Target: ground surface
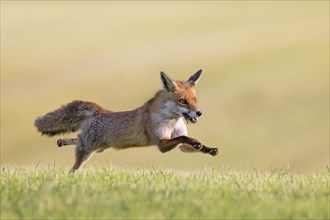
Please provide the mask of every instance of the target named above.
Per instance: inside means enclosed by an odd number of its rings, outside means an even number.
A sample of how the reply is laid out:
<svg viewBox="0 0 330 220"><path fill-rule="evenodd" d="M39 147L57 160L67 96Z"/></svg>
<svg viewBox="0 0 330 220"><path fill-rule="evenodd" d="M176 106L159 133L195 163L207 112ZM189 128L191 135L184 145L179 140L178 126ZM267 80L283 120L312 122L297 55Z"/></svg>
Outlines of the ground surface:
<svg viewBox="0 0 330 220"><path fill-rule="evenodd" d="M34 219L53 218L57 219L78 218L148 218L152 219L167 218L210 218L291 219L327 219L329 215L329 174L293 174L283 170L275 170L271 173L265 173L257 171L249 172L217 171L208 169L196 172L187 172L152 170L119 170L115 169L89 170L73 175L68 175L66 170L56 169L44 169L30 170L2 168L1 175L1 219L17 219L27 218Z"/></svg>

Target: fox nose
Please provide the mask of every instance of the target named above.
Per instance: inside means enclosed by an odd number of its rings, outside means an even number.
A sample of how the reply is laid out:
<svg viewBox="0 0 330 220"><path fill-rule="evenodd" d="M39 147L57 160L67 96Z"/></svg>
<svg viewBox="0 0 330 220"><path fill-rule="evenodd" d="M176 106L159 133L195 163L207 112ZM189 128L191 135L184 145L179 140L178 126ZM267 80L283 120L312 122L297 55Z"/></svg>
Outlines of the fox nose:
<svg viewBox="0 0 330 220"><path fill-rule="evenodd" d="M202 112L201 111L197 111L196 114L198 117L202 116Z"/></svg>

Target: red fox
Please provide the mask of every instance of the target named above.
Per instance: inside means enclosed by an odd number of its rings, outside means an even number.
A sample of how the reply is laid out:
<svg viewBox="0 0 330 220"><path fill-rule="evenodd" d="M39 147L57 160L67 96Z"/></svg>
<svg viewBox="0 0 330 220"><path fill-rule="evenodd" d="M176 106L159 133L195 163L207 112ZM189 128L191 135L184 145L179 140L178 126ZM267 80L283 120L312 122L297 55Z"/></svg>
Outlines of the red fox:
<svg viewBox="0 0 330 220"><path fill-rule="evenodd" d="M75 163L70 172L75 172L89 159L94 152L102 152L108 148L124 149L134 147L157 145L160 151L164 153L171 150L177 146L184 152L198 152L207 153L214 156L218 154L218 149L206 147L197 140L189 137L186 126L183 119L188 123L196 124L202 113L198 108L195 88L203 70L199 70L186 81L177 81L173 80L163 72L160 73L163 89L157 92L153 98L148 101L142 106L130 111L118 112L113 112L91 102L81 101L77 100L63 106L56 110L36 119L34 124L38 131L45 135L51 136L74 132L81 129L81 133L76 138L70 139L59 139L57 142L58 147L69 145L76 145L75 155L76 159Z"/></svg>

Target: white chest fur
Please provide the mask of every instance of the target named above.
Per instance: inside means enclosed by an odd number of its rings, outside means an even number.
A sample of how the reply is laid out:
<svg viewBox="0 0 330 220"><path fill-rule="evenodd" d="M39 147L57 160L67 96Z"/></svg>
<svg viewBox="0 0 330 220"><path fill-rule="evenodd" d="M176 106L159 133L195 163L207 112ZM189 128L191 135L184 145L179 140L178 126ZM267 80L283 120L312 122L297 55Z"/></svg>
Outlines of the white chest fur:
<svg viewBox="0 0 330 220"><path fill-rule="evenodd" d="M156 136L159 140L164 139L168 139L179 136L183 135L187 135L187 130L182 118L167 119L162 115L156 114L152 116L152 119L154 127L154 131Z"/></svg>

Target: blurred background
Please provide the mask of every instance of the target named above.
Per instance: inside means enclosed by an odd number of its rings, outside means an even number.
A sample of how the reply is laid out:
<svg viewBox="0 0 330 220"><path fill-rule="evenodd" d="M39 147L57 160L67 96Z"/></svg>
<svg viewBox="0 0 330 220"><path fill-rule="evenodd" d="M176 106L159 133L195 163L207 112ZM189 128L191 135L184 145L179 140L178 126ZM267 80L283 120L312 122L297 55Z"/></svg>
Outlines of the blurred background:
<svg viewBox="0 0 330 220"><path fill-rule="evenodd" d="M31 166L55 164L59 167L71 167L74 161L74 147L57 148L56 141L59 137L49 138L40 135L33 126L35 118L55 109L64 104L76 99L93 101L114 111L129 110L141 105L154 95L161 87L159 72L164 71L175 79L186 79L200 68L204 70L197 89L200 107L204 114L197 125L188 125L189 134L207 145L220 148L220 155L216 157L200 154L183 154L178 148L164 155L154 147L120 151L110 150L93 156L85 167L117 166L122 167L157 167L169 169L194 170L204 167L218 168L271 170L275 168L290 168L302 171L324 171L329 163L329 1L238 1L180 2L84 1L80 2L50 1L1 1L1 166ZM77 134L68 134L63 137L73 137Z"/></svg>

